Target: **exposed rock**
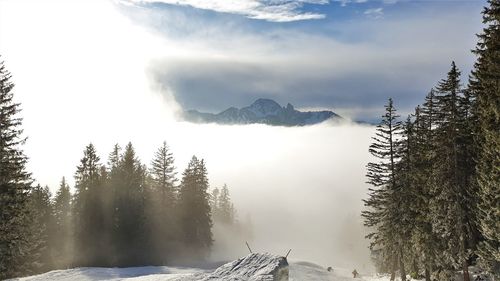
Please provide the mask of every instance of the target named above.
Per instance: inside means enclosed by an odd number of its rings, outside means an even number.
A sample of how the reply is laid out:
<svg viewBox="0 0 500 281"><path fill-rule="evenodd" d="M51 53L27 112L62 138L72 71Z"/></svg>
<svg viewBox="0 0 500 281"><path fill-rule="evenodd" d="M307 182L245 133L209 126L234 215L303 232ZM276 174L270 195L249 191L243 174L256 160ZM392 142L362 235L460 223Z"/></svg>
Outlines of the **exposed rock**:
<svg viewBox="0 0 500 281"><path fill-rule="evenodd" d="M309 111L305 112L296 110L289 102L286 107L282 107L276 102L269 99L258 99L251 105L240 109L233 107L227 109L217 114L199 112L195 110L191 110L184 112L184 117L186 121L197 123L239 124L255 124L253 123L282 126L300 126L317 124L329 119L341 119L343 118L331 111Z"/></svg>

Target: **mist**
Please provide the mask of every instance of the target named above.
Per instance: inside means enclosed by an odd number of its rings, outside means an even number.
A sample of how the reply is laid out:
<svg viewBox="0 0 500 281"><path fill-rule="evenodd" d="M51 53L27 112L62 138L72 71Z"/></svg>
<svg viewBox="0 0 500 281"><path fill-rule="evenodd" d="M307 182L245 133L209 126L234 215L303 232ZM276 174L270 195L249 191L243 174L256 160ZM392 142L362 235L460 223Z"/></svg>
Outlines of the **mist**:
<svg viewBox="0 0 500 281"><path fill-rule="evenodd" d="M326 266L331 265L350 268L355 267L370 271L369 253L360 215L362 207L362 198L366 196L367 186L364 182L365 165L370 159L367 149L374 128L350 123L340 124L326 123L318 126L294 128L272 127L260 125L239 126L197 125L184 125L189 131L197 133L204 140L202 145L199 139L189 137L170 140L173 151L183 140L185 147L196 148L197 154L206 159L212 186L222 186L225 182L229 186L231 194L239 215L239 220L245 222L250 216L253 229L253 240L249 241L253 251L265 251L283 255L291 248L290 260L314 261ZM232 258L243 255L248 252L244 241L235 241L230 237L216 237L214 258ZM228 253L218 253L218 239L230 239L219 243L231 249Z"/></svg>
<svg viewBox="0 0 500 281"><path fill-rule="evenodd" d="M156 148L165 140L171 147L179 175L193 154L206 160L211 188L228 184L240 222L251 221L252 231L249 243L254 251L284 254L291 248L290 259L316 262L326 266L353 267L368 271L371 267L360 214L367 189L365 182L365 164L369 161L368 146L375 128L353 123L328 123L307 127L288 128L259 125L231 126L191 124L176 120L175 116L180 108L171 89L166 85L155 82L154 75L147 70L156 67L155 61L166 56L188 57L190 53L151 32L135 25L116 10L114 3L93 1L67 4L56 1L41 3L32 0L29 7L14 1L2 1L0 5L0 51L13 75L17 100L22 103L25 133L29 138L24 151L31 157L28 166L36 181L55 190L62 176L69 179L70 184L85 145L93 141L104 163L115 142L122 144L131 141L137 149L138 155L144 163L149 163ZM248 250L241 236L232 236L216 227L212 260L229 260L246 254ZM27 24L26 17L37 25Z"/></svg>

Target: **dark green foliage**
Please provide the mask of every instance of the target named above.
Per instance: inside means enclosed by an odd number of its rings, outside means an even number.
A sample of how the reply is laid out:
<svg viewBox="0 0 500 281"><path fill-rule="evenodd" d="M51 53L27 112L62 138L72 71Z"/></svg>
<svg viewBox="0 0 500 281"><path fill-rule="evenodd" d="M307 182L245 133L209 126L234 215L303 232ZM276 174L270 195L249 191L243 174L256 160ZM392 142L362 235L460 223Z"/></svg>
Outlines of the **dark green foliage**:
<svg viewBox="0 0 500 281"><path fill-rule="evenodd" d="M151 163L148 189L146 191L146 212L150 230L151 240L154 241L152 250L155 252L154 263L165 264L173 257L177 247L176 238L179 234L176 218L176 196L177 192L176 181L177 181L174 163L174 158L165 141L162 146L157 150Z"/></svg>
<svg viewBox="0 0 500 281"><path fill-rule="evenodd" d="M385 112L382 118L381 124L377 126L377 132L368 151L378 160L367 164L368 173L367 171L368 183L374 187L369 189L369 198L363 201L368 210L361 212L365 220L365 225L373 231L366 237L372 240L370 248L374 251L377 257L382 259L379 263L382 267L389 268L393 275L390 279L394 279L394 275L399 263L399 268L404 272L403 262L402 264L403 243L406 238L403 222L405 216L403 215L404 207L404 192L400 192L403 187L401 184L402 179L398 178L397 166L402 156L402 142L397 138L402 132L402 126L401 122L397 120L398 116L393 105L392 99L389 99Z"/></svg>
<svg viewBox="0 0 500 281"><path fill-rule="evenodd" d="M468 113L461 111L466 107L461 107L464 92L460 84L460 72L453 62L446 79L440 81L436 88L437 102L437 125L435 129L435 149L436 157L434 161L434 174L436 182L430 204L433 215L432 221L433 229L444 242L441 246L439 259L445 269L455 269L463 267L464 271L464 278L468 279L467 266L471 253L473 237L472 229L476 229L473 211L474 199L470 197L475 195L471 189L470 180L470 174L466 173L468 166L474 167L473 159L467 157L463 148L464 139L472 134L465 125L464 118Z"/></svg>
<svg viewBox="0 0 500 281"><path fill-rule="evenodd" d="M210 197L210 205L214 222L219 222L224 224L231 225L235 224L236 216L235 209L230 197L229 189L225 183L224 185L220 190L216 188L213 191Z"/></svg>
<svg viewBox="0 0 500 281"><path fill-rule="evenodd" d="M476 105L474 109L477 115L478 128L475 140L478 149L477 180L479 191L479 206L477 212L479 219L479 227L483 240L479 247L480 263L498 278L500 278L500 160L500 40L500 0L488 0L489 6L483 10L483 22L486 26L481 34L476 48L474 52L478 57L470 81L470 91L476 98Z"/></svg>
<svg viewBox="0 0 500 281"><path fill-rule="evenodd" d="M114 202L113 229L112 240L115 246L116 263L121 266L129 266L136 265L142 261L144 257L144 246L146 241L145 226L144 200L145 178L145 169L135 155L134 148L130 142L125 148L125 150L117 167L117 171L111 171L118 175L114 188Z"/></svg>
<svg viewBox="0 0 500 281"><path fill-rule="evenodd" d="M179 206L181 226L183 241L187 250L196 256L203 257L208 254L213 242L211 228L212 227L211 212L209 202L207 171L205 165L204 160L198 160L194 155L183 173L179 196Z"/></svg>
<svg viewBox="0 0 500 281"><path fill-rule="evenodd" d="M432 129L435 127L435 100L434 91L432 89L422 107L417 107L412 127L412 133L407 135L407 138L414 139L411 142L413 149L407 151L412 161L412 165L411 174L408 175L412 189L412 200L408 208L412 209L413 217L413 225L411 229L411 233L412 261L417 263L423 269L426 281L430 281L430 273L433 267L437 262L436 258L439 241L437 235L433 232L432 223L433 214L431 212L430 203L435 184L434 170L433 165L435 157L434 140L434 133ZM420 272L414 271L416 275Z"/></svg>
<svg viewBox="0 0 500 281"><path fill-rule="evenodd" d="M30 206L34 218L30 226L38 241L35 248L30 257L31 272L38 273L47 271L53 268L53 259L51 246L49 240L51 234L54 228L53 211L53 206L51 200L51 194L48 187L42 188L39 184L30 190L29 199Z"/></svg>
<svg viewBox="0 0 500 281"><path fill-rule="evenodd" d="M78 253L75 257L77 264L88 266L108 264L109 262L106 257L109 243L105 239L105 233L102 231L105 226L104 212L102 200L103 178L101 175L101 167L100 160L93 145L89 144L85 149L83 157L75 175L75 193L73 205L75 240L75 252Z"/></svg>
<svg viewBox="0 0 500 281"><path fill-rule="evenodd" d="M447 76L428 94L422 107L417 107L414 116L408 117L402 129L394 130L399 124L392 110L392 101L388 104L382 123L378 128L374 142L370 147L370 152L381 161L368 164L368 180L376 189L370 189L369 197L364 203L369 209L363 213L366 226L373 227L377 230L368 236L372 241L372 249L378 260L379 266L387 269L392 267L392 273L398 263L402 276L405 272L404 264L412 266L410 272L413 276L425 276L426 280L431 280L431 273L440 278L453 275L458 269L463 271L464 280L469 280L468 267L475 258L476 247L481 237L477 224L478 190L474 180L476 165L477 149L474 143L475 128L478 121L475 109L476 99L473 91L462 89L460 82L460 72L453 62Z"/></svg>
<svg viewBox="0 0 500 281"><path fill-rule="evenodd" d="M52 255L55 268L67 268L72 264L73 248L73 235L72 231L73 227L71 205L71 197L70 188L64 177L63 177L59 188L55 196L53 203L53 218L54 222L53 231L51 232L50 243L52 251Z"/></svg>
<svg viewBox="0 0 500 281"><path fill-rule="evenodd" d="M31 263L31 257L37 254L39 238L36 234L31 232L30 224L34 218L29 206L29 192L31 184L31 177L25 168L27 157L23 154L21 147L25 140L22 136L22 129L20 128L22 121L18 116L19 104L14 102L13 91L14 85L11 81L11 75L5 67L4 63L0 61L0 254L0 279L28 274L33 267Z"/></svg>

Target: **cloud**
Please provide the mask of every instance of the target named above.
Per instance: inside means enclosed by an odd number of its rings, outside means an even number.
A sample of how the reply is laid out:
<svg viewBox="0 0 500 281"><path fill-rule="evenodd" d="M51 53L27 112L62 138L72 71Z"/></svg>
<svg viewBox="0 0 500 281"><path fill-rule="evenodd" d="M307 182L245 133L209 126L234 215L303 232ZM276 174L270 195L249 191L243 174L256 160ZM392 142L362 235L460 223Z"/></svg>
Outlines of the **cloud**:
<svg viewBox="0 0 500 281"><path fill-rule="evenodd" d="M181 49L190 54L181 56L177 53L152 61L149 70L158 82L169 87L183 108L217 112L232 106L241 107L249 104L259 97L272 98L283 104L289 102L298 107L325 107L337 111L340 107L354 119L373 120L380 116L371 109L383 106L389 96L397 100L400 108L409 111L422 100L426 93L447 71L451 60L457 60L465 75L473 62L473 56L469 51L475 44L475 36L481 20L460 21L461 28L454 28L458 18L465 18L461 12L434 19L427 18L387 19L383 21L375 21L361 17L357 25L341 24L329 25L335 37L312 30L276 29L271 27L266 31L255 32L244 30L223 28L225 32L208 32L209 37L196 33L187 36L184 43L175 49ZM347 110L350 108L364 108L368 110Z"/></svg>
<svg viewBox="0 0 500 281"><path fill-rule="evenodd" d="M336 2L340 2L341 4L341 6L346 6L347 4L354 3L365 3L369 1L367 0L333 0Z"/></svg>
<svg viewBox="0 0 500 281"><path fill-rule="evenodd" d="M269 21L274 22L286 22L316 19L321 19L325 17L325 14L305 12L300 9L306 4L324 5L329 3L329 0L234 0L230 1L226 0L128 0L137 3L162 3L174 5L189 6L200 9L209 10L225 13L243 15L249 18Z"/></svg>
<svg viewBox="0 0 500 281"><path fill-rule="evenodd" d="M383 8L379 7L380 8L374 8L365 10L364 14L370 18L375 19L382 19L384 15Z"/></svg>

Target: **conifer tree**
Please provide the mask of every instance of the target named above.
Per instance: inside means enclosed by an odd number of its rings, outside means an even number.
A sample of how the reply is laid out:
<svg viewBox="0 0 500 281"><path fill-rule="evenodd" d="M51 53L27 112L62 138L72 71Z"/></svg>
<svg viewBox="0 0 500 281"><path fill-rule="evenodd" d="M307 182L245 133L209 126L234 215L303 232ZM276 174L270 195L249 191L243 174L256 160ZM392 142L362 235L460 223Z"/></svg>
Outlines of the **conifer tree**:
<svg viewBox="0 0 500 281"><path fill-rule="evenodd" d="M135 151L131 143L128 143L117 168L118 178L115 189L114 212L113 223L114 227L113 232L113 242L115 245L116 265L123 266L131 266L140 264L140 261L146 259L145 255L148 247L145 247L146 237L145 228L144 205L145 174L146 172L140 161L136 158Z"/></svg>
<svg viewBox="0 0 500 281"><path fill-rule="evenodd" d="M478 252L482 265L490 271L496 278L500 279L500 174L500 66L500 0L489 0L483 12L483 22L486 26L478 37L479 41L474 52L478 57L470 81L470 90L476 98L475 111L477 115L478 129L475 139L476 146L478 150L478 163L476 169L476 178L478 185L479 201L477 211L479 222L479 228L483 239Z"/></svg>
<svg viewBox="0 0 500 281"><path fill-rule="evenodd" d="M410 206L412 208L414 225L412 233L412 248L419 263L423 266L425 279L427 281L431 281L431 274L436 263L435 259L436 255L436 242L440 239L432 232L432 215L430 212L429 203L434 184L432 173L433 173L433 162L434 156L432 131L434 119L433 106L434 94L432 90L427 97L423 107L417 107L415 111L415 119L413 123L413 147L412 158L413 168L411 172L412 186L412 200Z"/></svg>
<svg viewBox="0 0 500 281"><path fill-rule="evenodd" d="M178 231L175 218L176 190L176 175L174 163L174 158L165 141L157 151L151 163L149 192L146 206L148 214L148 221L150 225L154 251L157 256L157 262L161 264L166 264L168 257L173 255L174 246Z"/></svg>
<svg viewBox="0 0 500 281"><path fill-rule="evenodd" d="M49 237L53 231L54 226L53 223L53 206L51 200L51 194L48 187L42 187L39 184L30 191L30 208L32 208L34 219L30 227L37 237L39 242L30 256L31 261L29 263L31 267L30 271L34 273L39 273L48 271L53 268L53 264L51 248L49 242Z"/></svg>
<svg viewBox="0 0 500 281"><path fill-rule="evenodd" d="M235 220L235 215L236 217L234 206L230 198L229 190L226 184L224 184L224 185L221 189L220 194L218 200L218 209L219 213L218 216L218 220L223 223L231 225L234 224Z"/></svg>
<svg viewBox="0 0 500 281"><path fill-rule="evenodd" d="M14 85L11 79L11 75L5 66L3 61L0 61L0 253L0 280L28 273L27 262L29 255L33 254L32 249L36 249L37 237L32 235L29 228L32 218L28 203L28 194L31 187L31 176L26 170L27 157L23 153L21 147L26 140L22 136L22 120L18 115L20 110L19 104L14 101L13 89Z"/></svg>
<svg viewBox="0 0 500 281"><path fill-rule="evenodd" d="M211 230L212 224L209 202L207 171L205 165L204 160L198 160L194 155L183 174L179 197L180 218L184 241L185 244L192 254L198 257L205 257L213 243Z"/></svg>
<svg viewBox="0 0 500 281"><path fill-rule="evenodd" d="M151 163L151 169L150 173L153 180L153 188L156 189L161 197L162 203L166 207L174 205L175 193L175 184L177 180L176 175L174 163L174 158L166 142L163 142L162 146L156 151L154 158Z"/></svg>
<svg viewBox="0 0 500 281"><path fill-rule="evenodd" d="M108 166L111 172L112 171L116 171L117 170L113 170L118 167L120 162L121 156L121 147L118 145L120 144L115 144L111 153L109 154L108 159Z"/></svg>
<svg viewBox="0 0 500 281"><path fill-rule="evenodd" d="M445 270L451 271L462 268L464 281L469 281L468 264L474 244L475 218L473 208L475 194L470 183L470 177L467 173L467 166L471 165L472 159L468 159L468 155L463 148L464 141L471 133L465 124L463 108L461 104L464 97L460 82L460 72L453 61L446 79L441 80L436 88L437 98L437 126L435 130L436 153L435 166L436 185L434 187L433 197L430 203L433 215L433 229L443 241L440 259Z"/></svg>
<svg viewBox="0 0 500 281"><path fill-rule="evenodd" d="M216 221L219 216L219 197L220 191L216 186L212 191L210 195L210 207L212 215L213 220Z"/></svg>
<svg viewBox="0 0 500 281"><path fill-rule="evenodd" d="M78 253L76 263L81 266L106 265L107 248L108 242L102 239L103 232L104 220L101 198L101 186L102 188L100 159L93 145L89 144L86 148L80 164L77 168L75 176L75 193L73 205L75 240L75 252Z"/></svg>
<svg viewBox="0 0 500 281"><path fill-rule="evenodd" d="M72 227L73 229L71 206L71 197L70 188L63 176L60 185L54 199L54 219L55 223L54 230L51 234L51 245L55 259L55 268L67 268L72 264L73 246L73 239Z"/></svg>
<svg viewBox="0 0 500 281"><path fill-rule="evenodd" d="M397 175L397 165L401 157L401 144L398 139L402 129L401 122L397 120L398 116L394 107L392 99L389 99L388 105L385 106L386 110L380 125L378 125L376 135L373 139L373 143L370 146L369 151L379 162L369 162L367 166L368 172L367 171L368 183L374 187L369 189L369 198L364 200L365 206L369 208L361 213L365 220L365 226L370 227L373 232L366 236L372 240L370 247L382 260L380 261L386 268L390 268L391 274L391 280L395 280L395 273L399 265L403 265L402 262L403 240L400 221L401 217L400 211L403 207L398 193L399 187ZM401 271L403 276L404 270Z"/></svg>

